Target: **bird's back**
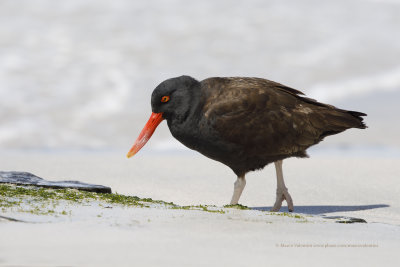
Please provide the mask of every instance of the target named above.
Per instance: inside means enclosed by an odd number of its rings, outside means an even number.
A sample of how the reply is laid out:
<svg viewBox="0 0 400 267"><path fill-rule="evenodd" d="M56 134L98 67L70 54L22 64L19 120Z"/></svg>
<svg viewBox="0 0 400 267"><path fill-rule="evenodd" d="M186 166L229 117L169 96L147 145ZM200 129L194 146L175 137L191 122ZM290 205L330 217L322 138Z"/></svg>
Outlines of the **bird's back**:
<svg viewBox="0 0 400 267"><path fill-rule="evenodd" d="M205 155L222 162L231 167L237 174L260 168L271 162L293 156L300 157L307 156L305 150L309 147L320 142L326 136L339 133L350 128L366 128L362 118L365 114L357 112L344 110L304 97L302 92L268 80L257 78L250 78L234 77L232 78L209 78L201 82L202 98L202 118L199 122L199 131L202 135L200 142L205 142L204 148L211 144L215 146L213 150L207 149L201 151L201 145L197 150Z"/></svg>

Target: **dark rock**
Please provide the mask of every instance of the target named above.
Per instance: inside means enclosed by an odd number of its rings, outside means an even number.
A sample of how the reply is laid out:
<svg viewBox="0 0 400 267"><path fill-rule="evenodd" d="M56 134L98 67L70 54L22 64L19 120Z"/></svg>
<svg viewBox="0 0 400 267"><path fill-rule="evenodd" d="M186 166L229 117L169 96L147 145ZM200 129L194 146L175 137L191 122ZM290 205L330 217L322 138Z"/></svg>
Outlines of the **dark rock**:
<svg viewBox="0 0 400 267"><path fill-rule="evenodd" d="M332 219L337 220L334 222L339 223L349 224L354 223L367 223L367 221L361 218L350 217L344 216L323 216L323 218L328 219Z"/></svg>
<svg viewBox="0 0 400 267"><path fill-rule="evenodd" d="M1 216L0 214L0 220L6 220L14 222L26 222L24 221L13 218L5 216Z"/></svg>
<svg viewBox="0 0 400 267"><path fill-rule="evenodd" d="M55 188L55 189L60 188L68 188L81 190L99 193L111 193L111 188L106 186L90 184L77 181L49 181L27 172L5 171L0 171L0 183L8 183L18 185L31 185L40 187Z"/></svg>

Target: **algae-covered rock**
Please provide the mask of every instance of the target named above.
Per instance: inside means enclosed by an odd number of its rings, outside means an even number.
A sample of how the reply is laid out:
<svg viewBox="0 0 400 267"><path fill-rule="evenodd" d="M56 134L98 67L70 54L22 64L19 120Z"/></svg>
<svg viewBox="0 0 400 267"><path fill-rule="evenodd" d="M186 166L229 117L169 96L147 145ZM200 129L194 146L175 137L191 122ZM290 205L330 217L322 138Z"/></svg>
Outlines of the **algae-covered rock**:
<svg viewBox="0 0 400 267"><path fill-rule="evenodd" d="M39 177L33 174L28 172L6 171L0 171L0 183L8 183L18 185L31 185L40 187L55 188L68 188L81 190L100 193L111 193L111 188L105 186L85 183L78 181L49 181Z"/></svg>

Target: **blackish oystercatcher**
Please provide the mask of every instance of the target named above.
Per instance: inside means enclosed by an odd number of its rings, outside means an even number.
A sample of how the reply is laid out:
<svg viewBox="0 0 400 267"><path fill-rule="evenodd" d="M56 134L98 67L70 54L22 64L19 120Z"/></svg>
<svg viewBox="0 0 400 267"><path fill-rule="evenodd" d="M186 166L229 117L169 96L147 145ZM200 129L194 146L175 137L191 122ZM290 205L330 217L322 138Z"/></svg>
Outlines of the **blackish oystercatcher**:
<svg viewBox="0 0 400 267"><path fill-rule="evenodd" d="M261 169L268 164L274 162L277 176L277 182L276 201L271 211L280 211L283 200L287 201L289 211L293 211L293 201L285 185L282 172L282 160L291 157L308 157L306 149L320 142L327 136L336 134L351 128L366 129L362 116L367 116L364 113L339 109L331 105L321 103L306 97L300 91L266 79L241 77L215 77L199 81L189 76L182 76L166 80L156 87L151 98L152 114L127 156L133 156L144 146L162 120L166 120L171 133L176 139L189 148L197 151L207 157L220 162L231 168L238 178L234 184L234 189L231 204L237 204L246 183L245 174L250 171Z"/></svg>

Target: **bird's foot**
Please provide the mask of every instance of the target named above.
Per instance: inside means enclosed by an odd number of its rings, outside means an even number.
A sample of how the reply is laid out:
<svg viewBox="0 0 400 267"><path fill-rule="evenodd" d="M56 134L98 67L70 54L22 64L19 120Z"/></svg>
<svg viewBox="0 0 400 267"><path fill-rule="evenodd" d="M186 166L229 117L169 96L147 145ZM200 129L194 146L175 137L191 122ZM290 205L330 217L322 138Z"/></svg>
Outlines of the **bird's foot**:
<svg viewBox="0 0 400 267"><path fill-rule="evenodd" d="M278 188L277 191L276 196L276 200L274 205L271 210L271 211L276 212L280 210L283 201L286 200L288 207L289 212L292 212L294 209L293 202L291 197L289 193L287 188Z"/></svg>

